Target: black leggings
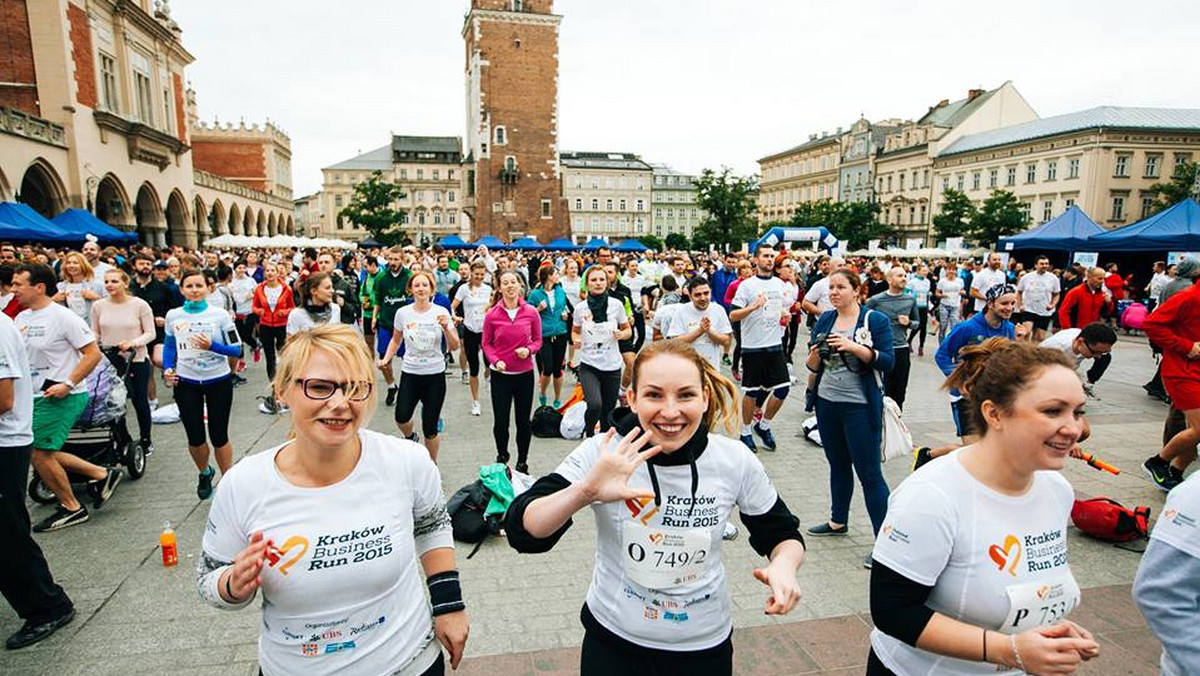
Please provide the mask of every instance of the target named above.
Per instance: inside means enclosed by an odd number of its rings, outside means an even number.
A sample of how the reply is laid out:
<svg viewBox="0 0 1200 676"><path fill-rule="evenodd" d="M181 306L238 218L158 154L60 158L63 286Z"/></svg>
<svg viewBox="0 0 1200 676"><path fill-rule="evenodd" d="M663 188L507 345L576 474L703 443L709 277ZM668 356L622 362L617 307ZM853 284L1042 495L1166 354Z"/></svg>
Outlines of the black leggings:
<svg viewBox="0 0 1200 676"><path fill-rule="evenodd" d="M865 672L866 676L896 676L896 674L887 668L878 657L872 648L869 653L867 666Z"/></svg>
<svg viewBox="0 0 1200 676"><path fill-rule="evenodd" d="M601 433L607 431L611 425L611 415L617 403L621 382L621 370L603 371L586 364L579 364L579 380L582 387L586 403L584 436L593 436L598 421Z"/></svg>
<svg viewBox="0 0 1200 676"><path fill-rule="evenodd" d="M229 441L228 428L233 396L232 379L227 376L222 379L201 384L189 383L181 380L174 386L174 398L179 410L180 418L185 429L188 446L203 446L206 442L204 417L207 409L207 417L208 441L216 448L226 445Z"/></svg>
<svg viewBox="0 0 1200 676"><path fill-rule="evenodd" d="M497 451L497 462L507 463L510 456L508 451L510 410L514 410L516 426L517 464L527 465L529 448L531 440L531 413L534 389L534 381L533 370L512 374L497 372L491 374L491 398L494 418L493 433Z"/></svg>
<svg viewBox="0 0 1200 676"><path fill-rule="evenodd" d="M258 324L259 320L258 316L254 314L249 314L240 319L235 319L235 325L242 344L251 350L257 349L259 346L258 340L255 336L255 328Z"/></svg>
<svg viewBox="0 0 1200 676"><path fill-rule="evenodd" d="M466 353L470 376L475 377L479 376L480 366L480 360L482 340L482 334L474 332L464 327L463 332L463 347Z"/></svg>
<svg viewBox="0 0 1200 676"><path fill-rule="evenodd" d="M794 352L798 339L800 323L798 315L792 314L784 336L784 349L788 364L792 363Z"/></svg>
<svg viewBox="0 0 1200 676"><path fill-rule="evenodd" d="M444 676L445 668L444 654L440 652L435 662L419 676ZM259 676L264 676L260 667Z"/></svg>
<svg viewBox="0 0 1200 676"><path fill-rule="evenodd" d="M140 441L149 443L151 439L152 420L148 397L148 389L152 367L149 357L145 360L131 363L126 380L129 395L132 399L133 407L137 417Z"/></svg>
<svg viewBox="0 0 1200 676"><path fill-rule="evenodd" d="M633 318L631 325L634 333L633 346L633 351L637 353L646 342L646 328L644 315L641 310L635 308Z"/></svg>
<svg viewBox="0 0 1200 676"><path fill-rule="evenodd" d="M537 354L537 365L539 372L543 377L550 376L557 378L562 378L567 345L567 334L562 334L555 336L543 336L541 347Z"/></svg>
<svg viewBox="0 0 1200 676"><path fill-rule="evenodd" d="M662 674L687 674L691 676L725 676L733 674L733 646L731 637L709 649L694 651L672 651L641 647L616 637L602 636L600 631L586 629L582 645L580 661L581 676L623 676L633 673L653 675Z"/></svg>
<svg viewBox="0 0 1200 676"><path fill-rule="evenodd" d="M268 378L273 381L276 373L276 353L282 349L287 339L286 326L275 326L259 325L259 333L266 362L266 367Z"/></svg>
<svg viewBox="0 0 1200 676"><path fill-rule="evenodd" d="M739 370L741 359L741 339L740 322L731 322L733 339L732 363L731 368L735 371Z"/></svg>
<svg viewBox="0 0 1200 676"><path fill-rule="evenodd" d="M913 338L919 336L919 348L923 350L927 334L928 319L930 312L930 308L918 308L919 317L917 326L909 331L907 340L911 344Z"/></svg>
<svg viewBox="0 0 1200 676"><path fill-rule="evenodd" d="M412 419L418 402L422 404L421 423L423 437L427 439L436 438L438 434L438 423L446 394L445 372L423 375L409 373L401 371L394 417L397 424L407 423Z"/></svg>

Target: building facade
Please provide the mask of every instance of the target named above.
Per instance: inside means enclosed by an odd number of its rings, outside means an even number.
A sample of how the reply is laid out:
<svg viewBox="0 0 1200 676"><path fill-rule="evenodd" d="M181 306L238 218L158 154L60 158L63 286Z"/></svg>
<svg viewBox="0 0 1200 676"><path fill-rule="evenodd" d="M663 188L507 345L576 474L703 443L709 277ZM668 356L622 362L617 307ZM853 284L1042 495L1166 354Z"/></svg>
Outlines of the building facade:
<svg viewBox="0 0 1200 676"><path fill-rule="evenodd" d="M290 199L279 199L213 173L195 170L193 162L194 131L189 123L189 103L195 99L185 87L184 70L194 59L181 43L181 30L165 6L145 0L2 0L6 57L0 68L0 199L23 201L49 218L69 208L85 208L115 227L138 232L145 243L194 245L229 226L234 210L239 227L251 225L265 234L271 221L286 231L292 222ZM214 215L212 206L222 199L222 211ZM290 166L285 184L290 187Z"/></svg>
<svg viewBox="0 0 1200 676"><path fill-rule="evenodd" d="M462 31L466 51L467 123L463 210L469 215L471 237L491 235L509 240L532 235L544 242L566 235L571 221L563 194L558 153L558 36L561 17L553 13L553 0L472 0Z"/></svg>
<svg viewBox="0 0 1200 676"><path fill-rule="evenodd" d="M1104 227L1119 227L1148 216L1158 196L1149 186L1170 180L1176 166L1200 158L1200 111L1106 106L1027 122L960 137L934 157L935 209L940 205L943 191L952 186L979 204L997 189L1013 192L1021 202L1032 226L1047 222L1075 204Z"/></svg>
<svg viewBox="0 0 1200 676"><path fill-rule="evenodd" d="M859 118L841 138L841 162L839 178L840 195L838 201L846 203L861 202L871 202L874 198L874 158L883 146L887 134L895 130L900 124L899 120L887 120L876 123L872 123L864 118Z"/></svg>
<svg viewBox="0 0 1200 676"><path fill-rule="evenodd" d="M332 237L356 240L366 237L368 232L342 216L341 211L350 204L356 185L368 179L373 172L380 171L386 179L401 186L406 195L394 205L406 213L405 223L401 227L414 243L431 243L448 234L469 235L466 222L462 217L463 161L461 150L463 140L458 137L394 136L390 144L322 169L323 183L319 196L320 214L308 225L311 236Z"/></svg>
<svg viewBox="0 0 1200 676"><path fill-rule="evenodd" d="M570 237L579 244L595 237L614 239L634 238L650 234L652 191L655 170L637 155L625 153L587 152L562 152L560 161L563 169L563 198L570 211L571 225Z"/></svg>
<svg viewBox="0 0 1200 676"><path fill-rule="evenodd" d="M772 221L788 220L801 203L825 200L839 201L838 187L840 172L842 128L838 128L835 133L824 132L810 135L809 141L785 151L759 159L760 171L759 220L760 224Z"/></svg>
<svg viewBox="0 0 1200 676"><path fill-rule="evenodd" d="M314 193L297 198L293 201L294 207L294 219L297 236L309 236L314 229L320 230L321 218L321 192Z"/></svg>
<svg viewBox="0 0 1200 676"><path fill-rule="evenodd" d="M652 212L651 223L653 235L663 238L671 234L683 234L690 239L699 225L703 222L706 214L698 205L698 195L695 183L696 177L676 171L665 165L653 165Z"/></svg>

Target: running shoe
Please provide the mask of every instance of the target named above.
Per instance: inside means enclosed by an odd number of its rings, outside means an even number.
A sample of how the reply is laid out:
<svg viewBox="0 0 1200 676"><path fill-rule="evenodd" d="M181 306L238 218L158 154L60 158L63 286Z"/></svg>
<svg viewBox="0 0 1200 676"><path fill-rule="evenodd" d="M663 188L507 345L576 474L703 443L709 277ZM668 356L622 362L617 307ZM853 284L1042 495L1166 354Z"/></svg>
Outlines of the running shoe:
<svg viewBox="0 0 1200 676"><path fill-rule="evenodd" d="M912 471L916 471L932 460L931 451L930 447L916 447L913 454L914 458L912 466Z"/></svg>
<svg viewBox="0 0 1200 676"><path fill-rule="evenodd" d="M735 381L741 381L741 374L740 370L736 368L731 368L731 375Z"/></svg>
<svg viewBox="0 0 1200 676"><path fill-rule="evenodd" d="M461 384L468 385L470 381L470 377L468 371L463 371L461 375Z"/></svg>
<svg viewBox="0 0 1200 676"><path fill-rule="evenodd" d="M548 399L546 395L539 395L539 400L540 406L542 406L543 407L547 405Z"/></svg>
<svg viewBox="0 0 1200 676"><path fill-rule="evenodd" d="M144 440L139 442L142 449L143 455L147 458L154 454L155 448L152 443L148 440Z"/></svg>
<svg viewBox="0 0 1200 676"><path fill-rule="evenodd" d="M761 439L764 447L769 451L775 451L777 447L776 441L774 437L771 429L762 427L758 424L754 424L752 429Z"/></svg>
<svg viewBox="0 0 1200 676"><path fill-rule="evenodd" d="M197 492L199 499L204 500L211 498L213 490L213 480L215 476L215 471L211 466L199 473L198 477Z"/></svg>
<svg viewBox="0 0 1200 676"><path fill-rule="evenodd" d="M437 425L437 431L439 435L444 431L445 427L444 419L439 417Z"/></svg>
<svg viewBox="0 0 1200 676"><path fill-rule="evenodd" d="M724 531L722 535L722 540L732 540L736 539L739 533L737 526L732 523L727 521L724 526Z"/></svg>
<svg viewBox="0 0 1200 676"><path fill-rule="evenodd" d="M1082 386L1085 393L1089 398L1094 398L1098 399L1095 393L1095 384L1091 383L1083 382Z"/></svg>
<svg viewBox="0 0 1200 676"><path fill-rule="evenodd" d="M871 554L867 554L862 563L864 569L871 570L873 566L873 560Z"/></svg>
<svg viewBox="0 0 1200 676"><path fill-rule="evenodd" d="M261 347L255 347L253 351L253 362L258 363L261 359Z"/></svg>
<svg viewBox="0 0 1200 676"><path fill-rule="evenodd" d="M557 410L562 408L562 403L560 399L555 399L553 402L553 408Z"/></svg>
<svg viewBox="0 0 1200 676"><path fill-rule="evenodd" d="M278 410L280 414L286 414L290 413L290 409L286 404L278 403Z"/></svg>
<svg viewBox="0 0 1200 676"><path fill-rule="evenodd" d="M1173 465L1168 465L1168 469L1172 482L1176 486L1184 480L1184 472Z"/></svg>
<svg viewBox="0 0 1200 676"><path fill-rule="evenodd" d="M739 437L740 441L748 447L752 452L757 453L758 451L757 447L752 434L744 434Z"/></svg>
<svg viewBox="0 0 1200 676"><path fill-rule="evenodd" d="M848 535L848 525L843 525L837 528L832 527L828 522L823 522L807 529L806 532L809 535L821 537L826 536L844 536Z"/></svg>
<svg viewBox="0 0 1200 676"><path fill-rule="evenodd" d="M731 355L725 354L722 358L722 363L727 366L731 366L732 364L732 360L730 356Z"/></svg>
<svg viewBox="0 0 1200 676"><path fill-rule="evenodd" d="M233 386L236 387L246 384L248 382L246 378L235 373L231 375L231 377Z"/></svg>
<svg viewBox="0 0 1200 676"><path fill-rule="evenodd" d="M421 439L419 435L414 431L407 436L406 439L418 444L421 443Z"/></svg>
<svg viewBox="0 0 1200 676"><path fill-rule="evenodd" d="M156 398L154 399L148 399L148 405L152 411L159 407L159 403Z"/></svg>
<svg viewBox="0 0 1200 676"><path fill-rule="evenodd" d="M481 416L481 407L480 402L476 400L477 401L472 401L471 405L470 414L473 416Z"/></svg>
<svg viewBox="0 0 1200 676"><path fill-rule="evenodd" d="M94 509L99 509L111 496L116 486L120 483L122 476L121 470L113 468L109 468L105 478L94 482L95 486L95 496L93 502Z"/></svg>
<svg viewBox="0 0 1200 676"><path fill-rule="evenodd" d="M1165 492L1169 492L1176 485L1172 477L1170 469L1170 463L1156 454L1147 459L1142 466L1144 471L1157 488Z"/></svg>
<svg viewBox="0 0 1200 676"><path fill-rule="evenodd" d="M387 406L393 406L395 403L398 391L398 386L391 386L387 388L385 404Z"/></svg>
<svg viewBox="0 0 1200 676"><path fill-rule="evenodd" d="M517 472L528 475L529 473L529 468L527 463L521 463L519 462L514 465L514 470Z"/></svg>
<svg viewBox="0 0 1200 676"><path fill-rule="evenodd" d="M87 509L82 505L76 510L70 510L59 504L55 512L43 520L32 526L32 532L52 532L85 522L90 519Z"/></svg>
<svg viewBox="0 0 1200 676"><path fill-rule="evenodd" d="M279 413L278 406L273 396L262 396L257 398L260 400L259 411L262 413L270 415L274 415Z"/></svg>

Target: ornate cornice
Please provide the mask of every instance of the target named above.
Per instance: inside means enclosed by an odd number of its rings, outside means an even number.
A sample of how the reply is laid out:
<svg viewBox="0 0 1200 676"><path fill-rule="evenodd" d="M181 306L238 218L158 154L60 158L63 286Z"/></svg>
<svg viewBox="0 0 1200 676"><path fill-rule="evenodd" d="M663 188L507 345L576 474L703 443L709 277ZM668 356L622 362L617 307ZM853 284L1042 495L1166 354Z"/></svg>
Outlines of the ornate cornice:
<svg viewBox="0 0 1200 676"><path fill-rule="evenodd" d="M108 112L97 110L92 114L99 128L121 134L126 138L130 160L142 161L156 166L161 170L172 162L173 158L190 150L190 146L171 135L138 122L131 121Z"/></svg>

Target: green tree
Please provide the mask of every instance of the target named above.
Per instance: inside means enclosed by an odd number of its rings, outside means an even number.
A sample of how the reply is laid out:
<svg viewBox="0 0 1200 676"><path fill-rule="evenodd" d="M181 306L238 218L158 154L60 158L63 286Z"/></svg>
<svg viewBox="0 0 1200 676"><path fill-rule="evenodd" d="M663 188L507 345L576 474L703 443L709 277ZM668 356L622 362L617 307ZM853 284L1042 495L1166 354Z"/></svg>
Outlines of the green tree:
<svg viewBox="0 0 1200 676"><path fill-rule="evenodd" d="M1021 201L1011 192L997 189L985 200L971 221L969 235L974 242L981 246L994 246L999 238L1024 231L1028 224L1028 218L1023 210Z"/></svg>
<svg viewBox="0 0 1200 676"><path fill-rule="evenodd" d="M703 232L697 230L693 232L693 235L690 242L690 249L694 251L706 251L710 249L711 244L705 236Z"/></svg>
<svg viewBox="0 0 1200 676"><path fill-rule="evenodd" d="M723 251L728 251L731 246L736 247L759 234L755 216L758 182L755 176L736 177L729 168L724 167L719 174L710 169L705 169L696 181L698 206L705 212L705 218L696 229L696 234L703 237L705 241Z"/></svg>
<svg viewBox="0 0 1200 676"><path fill-rule="evenodd" d="M367 180L356 184L349 205L342 209L338 215L367 230L371 235L384 242L396 240L403 236L403 232L391 232L394 227L406 223L407 210L395 208L395 204L407 196L401 186L385 179L381 171L374 171Z"/></svg>
<svg viewBox="0 0 1200 676"><path fill-rule="evenodd" d="M662 239L654 235L645 235L637 239L642 243L642 244L656 251L664 251L664 243Z"/></svg>
<svg viewBox="0 0 1200 676"><path fill-rule="evenodd" d="M964 193L948 187L944 192L940 213L934 216L932 222L936 233L939 238L965 237L970 234L971 224L977 213L976 207Z"/></svg>
<svg viewBox="0 0 1200 676"><path fill-rule="evenodd" d="M665 245L667 249L684 250L688 250L690 247L690 242L686 235L682 233L673 233L668 234L665 239Z"/></svg>
<svg viewBox="0 0 1200 676"><path fill-rule="evenodd" d="M877 202L868 202L862 201L842 204L838 221L831 230L841 241L845 242L848 249L859 249L866 248L871 240L876 239L883 242L895 236L895 228L879 221L878 217L881 211L881 205Z"/></svg>
<svg viewBox="0 0 1200 676"><path fill-rule="evenodd" d="M1170 207L1191 195L1197 181L1197 176L1200 172L1200 164L1192 162L1184 162L1177 165L1170 181L1163 183L1155 183L1149 188L1158 193L1157 199L1152 208L1152 213L1156 213Z"/></svg>

